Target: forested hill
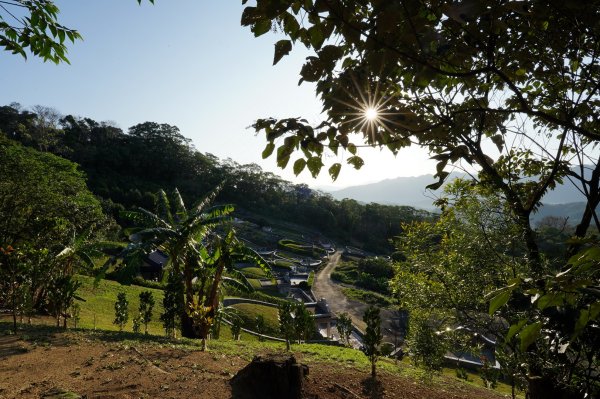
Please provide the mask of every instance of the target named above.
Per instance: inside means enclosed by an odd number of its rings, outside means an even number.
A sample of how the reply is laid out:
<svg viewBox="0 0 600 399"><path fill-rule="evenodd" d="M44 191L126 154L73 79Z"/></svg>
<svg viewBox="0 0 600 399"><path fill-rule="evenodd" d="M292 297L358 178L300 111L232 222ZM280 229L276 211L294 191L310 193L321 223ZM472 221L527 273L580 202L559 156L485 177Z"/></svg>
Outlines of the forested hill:
<svg viewBox="0 0 600 399"><path fill-rule="evenodd" d="M187 203L194 203L221 182L226 182L218 200L235 204L237 209L260 221L262 215L300 224L318 230L329 237L344 240L374 251L391 250L388 239L400 233L400 223L432 217L428 212L407 206L363 205L354 200L335 200L328 194L312 190L308 186L294 184L262 169L256 164L241 165L230 159L221 160L213 155L200 152L182 135L176 126L147 122L137 124L125 132L109 123L71 116L62 116L52 109L39 106L27 111L16 104L0 107L0 131L9 138L40 151L50 152L78 163L87 174L89 189L103 200L103 208L117 219L120 210L137 206L154 209L155 193L160 189L170 191L177 186Z"/></svg>

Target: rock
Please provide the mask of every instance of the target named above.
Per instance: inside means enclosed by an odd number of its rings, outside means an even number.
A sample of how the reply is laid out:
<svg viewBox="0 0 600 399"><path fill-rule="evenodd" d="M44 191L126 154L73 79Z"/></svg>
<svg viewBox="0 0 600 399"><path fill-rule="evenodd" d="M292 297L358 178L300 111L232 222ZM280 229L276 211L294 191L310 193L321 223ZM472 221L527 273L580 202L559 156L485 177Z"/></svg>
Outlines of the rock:
<svg viewBox="0 0 600 399"><path fill-rule="evenodd" d="M251 363L241 370L231 379L231 383L233 392L233 397L237 399L300 399L302 396L302 386L305 378L308 374L308 366L297 363L295 357L291 355L273 354L262 356L255 356Z"/></svg>

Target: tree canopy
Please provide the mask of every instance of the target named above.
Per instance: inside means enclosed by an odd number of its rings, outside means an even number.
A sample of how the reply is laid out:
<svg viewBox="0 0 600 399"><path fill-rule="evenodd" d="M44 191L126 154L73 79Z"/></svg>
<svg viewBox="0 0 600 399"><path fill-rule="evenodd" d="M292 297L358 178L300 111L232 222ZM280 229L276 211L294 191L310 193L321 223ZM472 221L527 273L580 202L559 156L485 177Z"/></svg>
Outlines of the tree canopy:
<svg viewBox="0 0 600 399"><path fill-rule="evenodd" d="M598 1L460 1L306 0L257 0L255 5L245 7L241 20L257 37L272 29L286 37L275 44L274 64L300 43L311 51L300 71L300 82L314 82L325 116L323 122L313 127L302 118L260 119L253 124L256 131L264 133L267 141L263 158L275 153L279 167L285 168L292 160L295 174L307 167L314 176L322 170L326 153L347 152L346 162L358 169L363 165L359 146L383 147L396 154L401 148L417 145L428 149L437 163L437 182L429 187L439 189L452 165L465 168L473 174L473 183L498 195L515 227L514 238L522 247L520 270L515 281L500 290L490 299L491 314L506 305L509 311L521 312L519 320L508 330L507 341L519 333L524 343L515 349L527 355L528 385L530 397L560 396L570 389L590 395L598 391L598 385L561 387L553 368L545 366L534 359L545 359L549 349L564 366L580 356L564 354L546 343L559 341L577 353L594 347L582 331L594 331L599 310L597 274L589 268L598 263L596 239L585 238L591 225L600 228L596 210L600 200L600 165L598 158L600 88L600 5ZM568 179L579 188L587 207L560 262L549 271L530 220L548 191ZM342 166L340 162L328 165L331 178L336 179ZM594 356L584 361L575 361L575 369L598 361Z"/></svg>

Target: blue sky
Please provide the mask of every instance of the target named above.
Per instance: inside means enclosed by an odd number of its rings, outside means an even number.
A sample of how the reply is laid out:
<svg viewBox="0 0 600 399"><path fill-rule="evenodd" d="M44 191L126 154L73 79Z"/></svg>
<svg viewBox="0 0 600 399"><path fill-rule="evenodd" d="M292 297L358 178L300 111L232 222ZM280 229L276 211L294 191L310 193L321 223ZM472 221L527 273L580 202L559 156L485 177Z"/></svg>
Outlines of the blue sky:
<svg viewBox="0 0 600 399"><path fill-rule="evenodd" d="M113 121L124 130L137 123L152 121L176 125L186 137L191 138L199 151L211 153L223 159L229 157L240 163L253 162L290 180L320 187L327 186L343 187L401 176L412 176L435 172L435 167L424 151L415 149L405 150L395 157L385 151L361 149L359 153L367 163L360 171L354 171L351 166L344 166L337 182L332 183L325 170L316 181L306 171L296 178L289 170L283 171L276 167L274 158L260 159L266 141L247 128L256 118L301 116L315 123L320 121L321 106L310 83L297 86L300 68L307 53L301 45L276 65L272 66L274 44L279 38L273 33L256 38L239 23L243 8L239 0L157 0L154 6L146 2L139 6L135 0L59 0L60 20L64 25L79 30L85 39L68 47L71 65L46 63L31 57L26 61L7 52L0 53L1 72L0 77L0 105L16 101L27 107L39 104L53 107L62 113ZM342 161L346 155L342 154L337 158L327 158L326 164Z"/></svg>

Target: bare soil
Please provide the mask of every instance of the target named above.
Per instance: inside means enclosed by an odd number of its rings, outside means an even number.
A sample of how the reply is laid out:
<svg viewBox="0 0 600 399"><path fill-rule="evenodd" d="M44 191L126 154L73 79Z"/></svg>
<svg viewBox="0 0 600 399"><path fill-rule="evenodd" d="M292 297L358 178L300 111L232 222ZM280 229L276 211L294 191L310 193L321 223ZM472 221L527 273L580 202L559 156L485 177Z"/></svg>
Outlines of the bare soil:
<svg viewBox="0 0 600 399"><path fill-rule="evenodd" d="M230 381L234 374L249 363L249 359L238 355L213 352L202 352L191 348L145 342L129 346L115 339L99 338L94 334L82 332L52 332L42 336L0 335L0 398L67 398L71 397L102 398L230 398L247 397L247 393L233 392ZM445 398L500 398L504 396L491 391L450 380L441 384L424 384L410 377L382 372L374 384L367 372L334 363L318 362L304 362L301 355L297 355L299 361L309 364L309 373L305 385L305 397L326 399L341 398Z"/></svg>

